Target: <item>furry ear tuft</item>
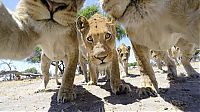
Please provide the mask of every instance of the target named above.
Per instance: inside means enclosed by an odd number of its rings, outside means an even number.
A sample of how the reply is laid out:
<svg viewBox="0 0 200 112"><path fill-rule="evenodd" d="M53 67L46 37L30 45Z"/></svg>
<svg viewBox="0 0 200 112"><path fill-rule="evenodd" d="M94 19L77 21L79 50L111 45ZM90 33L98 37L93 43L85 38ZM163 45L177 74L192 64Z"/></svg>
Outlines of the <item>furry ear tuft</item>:
<svg viewBox="0 0 200 112"><path fill-rule="evenodd" d="M119 48L117 48L118 55L119 54L121 53L121 49Z"/></svg>
<svg viewBox="0 0 200 112"><path fill-rule="evenodd" d="M82 16L78 17L76 24L77 28L80 32L82 32L89 27L89 24L86 18Z"/></svg>

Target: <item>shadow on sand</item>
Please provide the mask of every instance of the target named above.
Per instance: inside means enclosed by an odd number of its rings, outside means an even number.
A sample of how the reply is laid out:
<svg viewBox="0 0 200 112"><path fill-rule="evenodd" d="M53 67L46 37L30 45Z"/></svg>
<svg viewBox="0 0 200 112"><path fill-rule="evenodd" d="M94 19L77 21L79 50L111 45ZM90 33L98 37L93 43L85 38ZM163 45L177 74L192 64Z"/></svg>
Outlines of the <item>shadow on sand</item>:
<svg viewBox="0 0 200 112"><path fill-rule="evenodd" d="M179 77L173 81L170 81L170 88L165 88L167 89L161 88L160 96L166 101L177 107L179 109L183 111L190 112L200 112L200 78L195 79L193 78L183 77Z"/></svg>
<svg viewBox="0 0 200 112"><path fill-rule="evenodd" d="M57 99L58 89L57 91L51 98L51 104L50 102L51 107L49 108L49 112L77 112L79 111L84 112L88 111L91 112L103 112L105 111L104 106L104 102L100 100L102 99L95 96L90 93L85 89L81 86L76 86L76 87L75 91L76 89L77 96L76 100L72 101L74 102L62 103L57 103Z"/></svg>
<svg viewBox="0 0 200 112"><path fill-rule="evenodd" d="M137 92L139 88L130 84L131 83L125 83L122 79L122 83L124 84L128 84L130 86L131 90L131 92L126 94L116 95L112 94L110 84L110 82L106 82L106 84L104 85L100 85L100 88L104 89L109 92L111 93L111 95L106 97L104 97L105 101L114 105L116 104L120 104L125 105L134 103L140 101L138 100L142 100L139 98L138 92Z"/></svg>

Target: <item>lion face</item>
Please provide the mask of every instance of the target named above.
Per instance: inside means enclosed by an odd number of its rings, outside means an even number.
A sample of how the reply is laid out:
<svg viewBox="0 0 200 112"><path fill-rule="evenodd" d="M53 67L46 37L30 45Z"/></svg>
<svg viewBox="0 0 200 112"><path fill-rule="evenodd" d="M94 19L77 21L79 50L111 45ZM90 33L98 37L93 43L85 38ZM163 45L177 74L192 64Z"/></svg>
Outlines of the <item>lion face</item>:
<svg viewBox="0 0 200 112"><path fill-rule="evenodd" d="M117 18L116 19L121 17L124 13L128 5L131 1L132 0L103 0L102 8L103 8L105 12L109 13L113 18Z"/></svg>
<svg viewBox="0 0 200 112"><path fill-rule="evenodd" d="M35 21L39 22L43 22L48 23L46 22L56 23L61 25L66 26L71 23L75 23L75 21L74 21L76 18L77 12L82 6L85 0L20 0L20 1L17 8L17 12L22 15L24 16L25 15L28 17L26 18L30 18Z"/></svg>
<svg viewBox="0 0 200 112"><path fill-rule="evenodd" d="M115 30L115 25L104 17L98 14L96 14L88 20L84 17L79 17L77 21L77 27L79 31L80 31L82 35L82 39L86 47L87 51L89 54L90 61L92 61L95 65L102 66L106 66L111 63L111 62L113 58L113 50L115 50L115 37L116 33Z"/></svg>
<svg viewBox="0 0 200 112"><path fill-rule="evenodd" d="M118 54L119 59L124 63L128 63L128 59L130 55L130 46L125 46L127 45L123 44L121 45L117 48Z"/></svg>

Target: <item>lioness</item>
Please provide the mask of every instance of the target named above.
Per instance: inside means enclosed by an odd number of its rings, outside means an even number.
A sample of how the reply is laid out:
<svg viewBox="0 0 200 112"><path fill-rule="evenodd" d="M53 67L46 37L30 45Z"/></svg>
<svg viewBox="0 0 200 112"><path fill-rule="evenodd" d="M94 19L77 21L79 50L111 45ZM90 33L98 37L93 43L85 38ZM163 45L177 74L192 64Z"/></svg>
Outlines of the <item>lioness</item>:
<svg viewBox="0 0 200 112"><path fill-rule="evenodd" d="M0 58L21 59L27 57L31 54L34 47L39 46L41 47L43 51L41 64L42 74L44 75L43 88L45 88L49 80L49 69L51 60L63 60L67 66L64 73L61 86L59 90L57 100L60 102L70 101L75 99L76 95L73 89L73 85L75 74L76 67L78 60L78 44L76 28L75 23L77 12L82 6L85 0L20 0L17 6L16 10L13 14L9 13L2 3L0 1L0 45L1 43L0 49L1 55L0 53Z"/></svg>
<svg viewBox="0 0 200 112"><path fill-rule="evenodd" d="M149 59L149 49L160 51L165 51L175 45L178 41L181 43L186 42L185 46L179 47L187 50L183 50L185 54L189 54L192 43L200 45L200 39L199 34L200 28L200 0L122 0L124 1L116 0L104 0L102 5L103 9L124 26L133 45L134 50L137 56L137 59L140 66L141 75L143 76L143 81L142 81L144 89L141 89L139 94L143 96L154 96L155 91L153 91L154 87L156 91L158 91L158 87L154 72L150 64ZM189 65L187 58L191 55L187 55L183 61L188 65ZM190 67L186 66L187 69L190 69ZM193 73L189 75L193 75L197 73ZM177 36L182 35L184 36Z"/></svg>
<svg viewBox="0 0 200 112"><path fill-rule="evenodd" d="M117 49L118 53L118 58L120 70L120 75L124 76L128 76L128 59L130 56L130 46L126 46L123 42Z"/></svg>
<svg viewBox="0 0 200 112"><path fill-rule="evenodd" d="M119 67L118 62L116 48L115 46L116 30L115 24L99 14L94 14L88 21L85 17L81 16L77 19L77 27L81 34L81 38L86 48L88 55L89 67L90 79L92 83L96 84L97 80L97 75L99 70L104 70L108 68L109 68L110 72L110 83L112 91L115 94L119 94L128 92L131 88L127 85L123 85L120 79Z"/></svg>

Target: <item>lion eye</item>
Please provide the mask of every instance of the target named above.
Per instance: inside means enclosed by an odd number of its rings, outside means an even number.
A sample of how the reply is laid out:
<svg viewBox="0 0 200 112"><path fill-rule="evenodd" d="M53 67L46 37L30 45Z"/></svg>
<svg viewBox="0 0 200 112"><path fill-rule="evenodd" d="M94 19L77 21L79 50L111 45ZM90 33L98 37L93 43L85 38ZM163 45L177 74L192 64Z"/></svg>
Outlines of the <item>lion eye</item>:
<svg viewBox="0 0 200 112"><path fill-rule="evenodd" d="M88 36L90 37L87 37L87 41L91 43L93 42L93 40L92 36Z"/></svg>
<svg viewBox="0 0 200 112"><path fill-rule="evenodd" d="M106 33L105 38L107 40L109 40L111 38L111 34L110 33Z"/></svg>

